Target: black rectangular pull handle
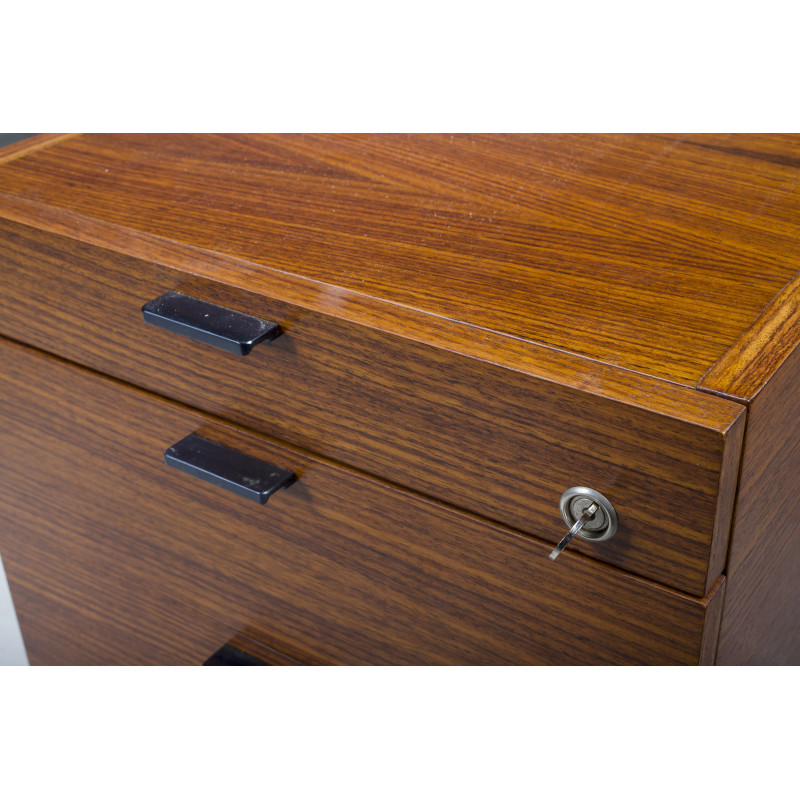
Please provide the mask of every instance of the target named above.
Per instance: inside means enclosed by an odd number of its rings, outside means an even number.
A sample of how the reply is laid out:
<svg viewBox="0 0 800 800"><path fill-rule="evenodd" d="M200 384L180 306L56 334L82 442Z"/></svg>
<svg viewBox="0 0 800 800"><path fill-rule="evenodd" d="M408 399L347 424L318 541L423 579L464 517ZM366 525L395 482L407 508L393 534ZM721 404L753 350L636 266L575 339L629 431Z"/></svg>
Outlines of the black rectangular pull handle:
<svg viewBox="0 0 800 800"><path fill-rule="evenodd" d="M269 666L267 663L228 644L226 644L209 657L203 664L203 666Z"/></svg>
<svg viewBox="0 0 800 800"><path fill-rule="evenodd" d="M170 291L143 305L142 310L144 321L161 328L239 355L248 355L254 346L265 341L272 341L281 334L280 326L276 323L260 319L254 316L230 309L174 291Z"/></svg>
<svg viewBox="0 0 800 800"><path fill-rule="evenodd" d="M275 491L290 486L297 477L290 471L204 438L193 433L167 449L164 454L165 463L171 467L246 498L264 504Z"/></svg>

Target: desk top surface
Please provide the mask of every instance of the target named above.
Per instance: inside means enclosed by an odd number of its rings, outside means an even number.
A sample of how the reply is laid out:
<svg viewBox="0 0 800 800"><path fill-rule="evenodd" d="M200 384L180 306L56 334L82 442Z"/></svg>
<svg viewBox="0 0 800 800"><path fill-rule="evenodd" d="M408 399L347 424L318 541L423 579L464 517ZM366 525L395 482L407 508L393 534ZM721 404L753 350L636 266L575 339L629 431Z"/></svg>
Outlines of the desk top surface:
<svg viewBox="0 0 800 800"><path fill-rule="evenodd" d="M383 313L419 311L419 319L455 320L472 328L476 336L495 334L670 381L735 397L750 397L799 339L800 135L123 135L66 136L9 156L0 167L0 201L25 201L30 209L56 210L241 260L255 276L287 273L318 284L338 303L346 294L378 301ZM774 356L762 355L777 342Z"/></svg>

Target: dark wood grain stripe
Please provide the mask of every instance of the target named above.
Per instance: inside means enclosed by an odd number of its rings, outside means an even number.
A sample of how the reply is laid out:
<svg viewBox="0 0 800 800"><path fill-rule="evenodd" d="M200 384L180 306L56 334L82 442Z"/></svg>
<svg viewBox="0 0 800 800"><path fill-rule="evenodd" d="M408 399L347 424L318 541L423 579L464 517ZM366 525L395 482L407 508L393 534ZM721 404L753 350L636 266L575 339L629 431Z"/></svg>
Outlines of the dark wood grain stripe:
<svg viewBox="0 0 800 800"><path fill-rule="evenodd" d="M783 154L756 151L737 147L729 147L701 142L692 141L691 139L684 139L686 144L740 157L756 159L794 168L800 168L800 157Z"/></svg>

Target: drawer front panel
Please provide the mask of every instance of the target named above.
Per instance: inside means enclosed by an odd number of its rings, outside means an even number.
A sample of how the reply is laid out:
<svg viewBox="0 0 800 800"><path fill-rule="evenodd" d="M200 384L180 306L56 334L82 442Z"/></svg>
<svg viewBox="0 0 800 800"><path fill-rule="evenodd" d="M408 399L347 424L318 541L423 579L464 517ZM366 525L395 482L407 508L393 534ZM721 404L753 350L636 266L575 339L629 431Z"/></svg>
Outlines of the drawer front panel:
<svg viewBox="0 0 800 800"><path fill-rule="evenodd" d="M135 562L121 563L119 552L83 546L84 540L66 534L63 522L57 532L47 528L47 521L37 520L25 539L3 536L11 576L9 580L30 664L66 666L198 666L236 633L229 623L200 613L151 581L150 576L139 571ZM28 525L28 518L13 516L16 525Z"/></svg>
<svg viewBox="0 0 800 800"><path fill-rule="evenodd" d="M94 651L95 661L105 661L113 644L118 662L147 663L147 657L127 652L153 637L156 642L148 658L169 663L168 645L182 627L188 631L176 646L174 661L181 664L211 653L236 629L306 663L452 663L456 664L693 663L712 657L721 582L710 598L699 600L603 566L570 551L551 563L547 545L302 452L226 425L208 416L10 342L0 341L0 388L2 403L0 482L0 545L25 636L37 639L36 661L58 660L63 648L50 653L33 620L57 607L67 626L79 612L90 619L98 637L108 639L120 618L127 635ZM164 449L192 433L293 471L298 481L275 494L262 506L164 465Z"/></svg>
<svg viewBox="0 0 800 800"><path fill-rule="evenodd" d="M557 505L562 492L572 485L588 485L608 497L619 512L620 528L615 538L600 545L574 541L573 547L593 558L696 595L704 595L722 571L725 554L744 412L714 397L702 401L731 415L729 429L695 424L392 335L161 266L7 222L0 222L0 332L302 447L551 542L559 540L564 529ZM143 323L141 306L171 289L281 324L284 333L272 343L257 345L247 357L238 356Z"/></svg>

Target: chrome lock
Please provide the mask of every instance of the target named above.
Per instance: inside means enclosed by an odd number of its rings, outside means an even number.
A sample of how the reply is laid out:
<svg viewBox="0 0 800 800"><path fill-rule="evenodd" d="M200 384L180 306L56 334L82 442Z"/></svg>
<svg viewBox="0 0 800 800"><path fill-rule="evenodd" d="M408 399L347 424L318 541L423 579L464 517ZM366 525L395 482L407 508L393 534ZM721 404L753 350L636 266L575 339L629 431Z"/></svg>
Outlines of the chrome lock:
<svg viewBox="0 0 800 800"><path fill-rule="evenodd" d="M600 493L587 487L575 486L564 492L560 500L560 510L569 530L549 555L550 560L555 560L576 535L585 539L598 542L608 540L616 533L618 522L616 511L608 500Z"/></svg>

